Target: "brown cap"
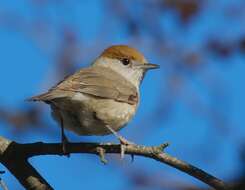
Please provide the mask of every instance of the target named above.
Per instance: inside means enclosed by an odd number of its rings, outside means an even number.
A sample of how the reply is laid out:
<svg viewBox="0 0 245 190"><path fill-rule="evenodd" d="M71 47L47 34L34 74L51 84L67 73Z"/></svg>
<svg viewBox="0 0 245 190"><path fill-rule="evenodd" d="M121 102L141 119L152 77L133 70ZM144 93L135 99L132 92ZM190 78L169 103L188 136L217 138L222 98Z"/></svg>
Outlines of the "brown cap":
<svg viewBox="0 0 245 190"><path fill-rule="evenodd" d="M113 45L115 46L110 46L110 47L104 50L100 56L101 57L106 57L110 58L121 59L125 58L137 61L141 63L144 63L146 61L144 56L137 50L133 48L126 45Z"/></svg>

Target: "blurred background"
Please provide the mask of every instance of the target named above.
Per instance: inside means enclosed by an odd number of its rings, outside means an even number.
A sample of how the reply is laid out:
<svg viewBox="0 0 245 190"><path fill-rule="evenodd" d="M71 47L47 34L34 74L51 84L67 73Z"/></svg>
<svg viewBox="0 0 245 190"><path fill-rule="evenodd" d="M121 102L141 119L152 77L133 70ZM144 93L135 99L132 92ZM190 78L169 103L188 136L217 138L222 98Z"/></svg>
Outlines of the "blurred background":
<svg viewBox="0 0 245 190"><path fill-rule="evenodd" d="M243 124L245 117L245 92L244 88L245 76L245 1L241 0L232 1L224 0L116 0L85 0L81 1L71 0L0 0L0 134L10 139L24 143L40 141L47 142L60 142L60 129L51 117L49 107L41 103L31 103L23 101L29 97L45 91L67 75L82 67L88 66L100 53L105 48L114 44L128 44L138 49L145 54L149 61L161 65L161 69L148 72L141 87L141 103L137 115L129 125L120 132L126 138L139 144L156 145L167 141L172 144L165 150L170 154L195 165L235 186L237 190L245 188L245 129ZM132 164L127 156L122 162L117 155L107 155L108 165L101 164L98 157L93 155L77 154L70 157L44 156L32 158L31 162L55 189L102 189L112 190L117 189L172 190L192 190L209 189L209 187L193 178L170 167L145 158L136 157ZM69 141L117 142L116 137L80 137L66 131ZM10 189L23 189L16 179L7 171L1 177ZM0 170L6 170L1 165Z"/></svg>

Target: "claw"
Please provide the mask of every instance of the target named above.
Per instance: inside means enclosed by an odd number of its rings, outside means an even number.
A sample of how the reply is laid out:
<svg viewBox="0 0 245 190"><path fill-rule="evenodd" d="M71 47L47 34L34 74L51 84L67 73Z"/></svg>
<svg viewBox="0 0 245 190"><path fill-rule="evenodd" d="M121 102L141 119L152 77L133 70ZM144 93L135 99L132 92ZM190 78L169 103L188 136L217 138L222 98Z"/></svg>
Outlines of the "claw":
<svg viewBox="0 0 245 190"><path fill-rule="evenodd" d="M67 149L67 145L69 142L67 138L65 137L67 136L62 136L62 149L63 155L67 156L69 158L70 157L70 153L68 153Z"/></svg>
<svg viewBox="0 0 245 190"><path fill-rule="evenodd" d="M100 158L100 160L103 164L107 164L108 161L105 159L105 149L104 149L100 147L99 147L96 149Z"/></svg>
<svg viewBox="0 0 245 190"><path fill-rule="evenodd" d="M111 130L111 133L115 135L120 142L121 146L121 150L120 155L121 159L123 159L125 155L125 151L127 146L131 144L135 144L134 143L129 141L123 137L118 134L114 129L107 125L105 126L110 132Z"/></svg>
<svg viewBox="0 0 245 190"><path fill-rule="evenodd" d="M125 151L127 146L135 143L132 143L134 142L129 141L123 137L122 136L118 136L119 142L120 140L121 147L121 151L120 155L121 159L123 159L125 155Z"/></svg>
<svg viewBox="0 0 245 190"><path fill-rule="evenodd" d="M121 144L120 146L121 148L120 157L122 161L125 155L126 144L125 146L125 144Z"/></svg>

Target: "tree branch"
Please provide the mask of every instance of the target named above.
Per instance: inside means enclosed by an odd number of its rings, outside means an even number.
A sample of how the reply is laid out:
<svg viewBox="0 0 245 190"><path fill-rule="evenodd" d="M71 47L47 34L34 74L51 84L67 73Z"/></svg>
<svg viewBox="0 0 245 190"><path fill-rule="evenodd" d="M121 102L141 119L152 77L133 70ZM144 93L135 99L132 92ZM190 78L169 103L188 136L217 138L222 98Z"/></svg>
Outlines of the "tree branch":
<svg viewBox="0 0 245 190"><path fill-rule="evenodd" d="M25 152L21 152L22 148L22 145L6 139L2 137L0 137L0 161L17 179L26 189L31 190L51 190L53 189L39 173L32 166L27 160L28 157L26 156Z"/></svg>
<svg viewBox="0 0 245 190"><path fill-rule="evenodd" d="M11 142L6 139L1 137L0 140L0 160L20 182L26 188L30 189L31 186L33 190L53 189L37 172L27 161L27 159L34 156L47 155L63 155L62 144L58 143L44 143L40 142L34 143L22 144ZM164 144L157 146L151 146L131 145L132 144L125 146L125 154L142 156L153 159L171 166L196 178L214 188L218 190L226 190L230 189L223 181L217 178L194 166L171 156L162 150L168 145ZM120 144L116 144L108 143L104 144L94 143L68 143L67 146L67 153L83 153L96 154L101 156L101 151L97 151L102 149L106 153L113 153L120 154L121 150ZM31 181L26 179L31 176L35 179ZM6 151L2 151L2 146L5 147ZM8 145L4 144L4 140L5 141L9 142ZM35 187L29 184L35 184Z"/></svg>

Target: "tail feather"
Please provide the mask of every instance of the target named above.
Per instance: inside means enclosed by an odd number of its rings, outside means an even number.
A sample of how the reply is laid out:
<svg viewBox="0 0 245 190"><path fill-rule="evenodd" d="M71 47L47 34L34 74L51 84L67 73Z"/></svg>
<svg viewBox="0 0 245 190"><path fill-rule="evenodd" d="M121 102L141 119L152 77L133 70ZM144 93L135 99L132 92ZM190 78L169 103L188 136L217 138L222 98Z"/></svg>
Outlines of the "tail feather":
<svg viewBox="0 0 245 190"><path fill-rule="evenodd" d="M58 90L51 90L53 91L49 91L45 93L35 96L34 96L26 100L29 101L42 101L48 103L48 102L53 100L56 99L63 98L67 96L67 94L72 93L74 92L70 92Z"/></svg>
<svg viewBox="0 0 245 190"><path fill-rule="evenodd" d="M48 92L43 94L42 94L28 98L28 99L25 100L27 101L46 101L50 99L50 93Z"/></svg>

